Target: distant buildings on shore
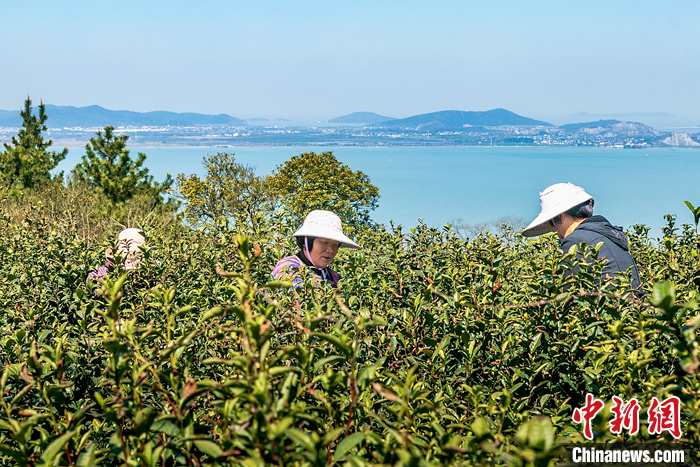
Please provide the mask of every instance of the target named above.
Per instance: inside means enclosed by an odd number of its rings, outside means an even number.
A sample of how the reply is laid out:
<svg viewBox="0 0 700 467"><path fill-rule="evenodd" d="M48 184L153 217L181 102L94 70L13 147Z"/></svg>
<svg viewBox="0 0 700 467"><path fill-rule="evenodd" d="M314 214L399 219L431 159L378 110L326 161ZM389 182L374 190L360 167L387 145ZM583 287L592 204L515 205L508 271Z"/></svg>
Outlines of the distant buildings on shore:
<svg viewBox="0 0 700 467"><path fill-rule="evenodd" d="M130 135L129 146L199 146L218 147L241 146L575 146L629 148L670 147L700 147L700 133L670 132L658 131L646 125L635 123L616 122L598 126L581 126L574 128L547 126L528 127L524 126L473 127L437 130L424 127L416 129L406 128L345 127L304 127L275 125L263 126L197 125L189 126L121 126L116 128L117 133ZM54 141L54 146L82 146L102 128L98 127L51 128L46 135ZM17 132L18 128L0 127L0 142L8 143Z"/></svg>
<svg viewBox="0 0 700 467"><path fill-rule="evenodd" d="M503 109L484 111L440 111L396 120L369 112L358 112L315 125L300 125L287 121L256 118L245 121L225 114L207 115L190 113L113 111L96 106L78 108L47 106L48 126L47 136L53 140L55 146L82 146L106 125L113 125L118 133L130 135L129 146L197 146L220 147L243 146L575 146L633 148L660 147L700 147L700 133L659 131L646 124L612 119L556 126L549 123L528 118ZM10 141L21 121L14 112L0 111L0 143Z"/></svg>

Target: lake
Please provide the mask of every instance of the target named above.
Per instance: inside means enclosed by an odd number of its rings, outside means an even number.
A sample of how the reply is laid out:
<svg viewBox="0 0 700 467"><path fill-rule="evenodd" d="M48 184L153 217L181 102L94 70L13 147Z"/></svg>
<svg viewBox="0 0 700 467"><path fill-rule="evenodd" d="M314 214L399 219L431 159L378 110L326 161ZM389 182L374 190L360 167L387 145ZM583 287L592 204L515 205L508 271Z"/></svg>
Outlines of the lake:
<svg viewBox="0 0 700 467"><path fill-rule="evenodd" d="M306 148L282 147L198 148L130 148L133 158L139 151L147 154L146 164L156 180L161 181L167 173L204 174L201 157L221 151L234 152L239 163L256 166L258 175L269 174L279 165L293 156L305 151L332 151L338 159L353 169L365 172L380 189L379 207L371 216L378 222L387 223L391 220L413 228L421 218L429 225L438 226L460 219L469 224L489 222L504 216L523 218L528 224L539 212L539 192L553 183L569 182L582 186L595 198L595 213L606 216L614 224L628 227L636 223L650 225L654 237L662 235L659 226L666 225L662 215L672 213L678 215L678 224L694 222L692 216L683 201L688 200L695 205L700 204L700 149L626 149L563 147L559 148L501 147L450 147L446 148L392 147L322 147ZM67 172L81 159L84 149L72 149L58 168Z"/></svg>

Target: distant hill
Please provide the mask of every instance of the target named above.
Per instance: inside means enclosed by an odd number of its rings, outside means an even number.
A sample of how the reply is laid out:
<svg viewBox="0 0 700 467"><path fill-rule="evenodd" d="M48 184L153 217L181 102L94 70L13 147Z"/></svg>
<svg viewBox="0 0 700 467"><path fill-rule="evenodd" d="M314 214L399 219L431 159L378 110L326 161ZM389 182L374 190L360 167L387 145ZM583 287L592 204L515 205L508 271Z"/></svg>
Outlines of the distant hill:
<svg viewBox="0 0 700 467"><path fill-rule="evenodd" d="M562 125L558 127L566 131L570 131L574 132L584 128L589 128L610 127L615 124L622 123L618 120L600 120L595 122L575 123L572 124Z"/></svg>
<svg viewBox="0 0 700 467"><path fill-rule="evenodd" d="M339 117L329 120L329 123L350 124L366 124L368 125L387 121L391 120L395 120L394 118L382 116L372 112L356 112L350 114Z"/></svg>
<svg viewBox="0 0 700 467"><path fill-rule="evenodd" d="M13 111L0 110L0 127L4 126L7 127L20 127L22 119L19 116L19 110Z"/></svg>
<svg viewBox="0 0 700 467"><path fill-rule="evenodd" d="M600 114L596 114L581 112L565 117L559 117L561 122L572 123L592 122L592 121L613 119L621 121L642 123L657 128L668 128L691 127L696 125L696 116L688 115L677 115L667 112L635 112Z"/></svg>
<svg viewBox="0 0 700 467"><path fill-rule="evenodd" d="M143 113L130 111L112 111L96 105L84 107L46 105L46 112L48 116L47 125L50 128L79 127L130 126L169 126L212 125L220 124L225 125L245 125L244 121L226 114L212 115L193 113L179 113L163 111L156 111ZM18 111L0 111L0 126L11 127L21 127L22 120Z"/></svg>
<svg viewBox="0 0 700 467"><path fill-rule="evenodd" d="M662 134L650 126L642 123L634 122L625 122L617 120L601 120L594 122L579 123L564 125L558 127L568 133L576 133L590 135L599 135L604 138L623 137L656 137Z"/></svg>
<svg viewBox="0 0 700 467"><path fill-rule="evenodd" d="M426 129L454 129L468 127L488 127L509 125L520 126L552 126L551 124L521 116L501 108L487 111L443 111L418 115L406 118L377 123L372 126L387 128L409 128L417 130Z"/></svg>

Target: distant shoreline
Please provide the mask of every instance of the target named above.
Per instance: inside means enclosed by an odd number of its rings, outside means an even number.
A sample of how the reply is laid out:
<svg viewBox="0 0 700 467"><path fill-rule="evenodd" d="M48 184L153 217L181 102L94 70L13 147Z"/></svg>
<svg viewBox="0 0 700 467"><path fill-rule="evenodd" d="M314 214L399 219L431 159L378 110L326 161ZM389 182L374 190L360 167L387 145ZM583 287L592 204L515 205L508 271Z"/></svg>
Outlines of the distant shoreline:
<svg viewBox="0 0 700 467"><path fill-rule="evenodd" d="M590 149L605 149L634 150L677 149L700 150L700 147L631 147L597 146L555 145L481 145L415 144L375 145L338 144L300 143L279 145L275 144L262 144L218 145L192 145L136 143L129 141L126 148L132 151L136 149L213 149L223 152L238 148L317 148L321 150L343 148L420 148L424 149L433 148L476 148L523 149L528 148L532 149L555 150L565 148ZM51 149L55 150L60 148L77 149L83 149L88 141L68 141L54 140ZM0 139L0 145L4 143L10 144L10 140ZM0 146L0 152L4 149Z"/></svg>
<svg viewBox="0 0 700 467"><path fill-rule="evenodd" d="M345 147L365 147L386 148L395 147L444 148L455 147L476 148L480 147L553 148L571 147L584 148L589 147L631 149L666 148L678 148L687 147L700 150L700 134L684 133L665 134L655 137L653 141L632 141L619 137L594 141L558 140L543 138L536 140L530 138L526 141L519 141L524 138L500 138L484 136L478 140L447 137L424 137L417 135L395 138L374 137L370 138L342 138L332 137L324 140L322 136L306 137L302 136L297 139L288 136L277 138L273 136L249 138L220 137L214 136L188 137L174 137L165 135L161 137L123 132L129 136L127 147L162 148L195 148L199 147L228 149L234 147L316 147L320 148ZM79 148L85 146L95 134L72 135L68 138L49 133L44 136L53 142L53 147ZM14 134L10 132L0 132L0 143L10 144Z"/></svg>

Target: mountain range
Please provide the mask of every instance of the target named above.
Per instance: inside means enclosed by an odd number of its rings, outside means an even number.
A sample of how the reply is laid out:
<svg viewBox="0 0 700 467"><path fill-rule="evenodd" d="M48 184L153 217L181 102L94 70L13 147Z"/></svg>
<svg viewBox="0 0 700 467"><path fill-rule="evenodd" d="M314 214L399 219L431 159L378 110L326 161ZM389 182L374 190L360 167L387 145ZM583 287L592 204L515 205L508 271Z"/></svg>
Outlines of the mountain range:
<svg viewBox="0 0 700 467"><path fill-rule="evenodd" d="M132 111L114 111L95 105L83 107L45 105L48 117L47 126L54 129L67 128L101 128L107 125L127 127L151 126L156 127L179 127L213 125L246 126L246 121L226 114L212 115L193 113L181 113L158 111L141 113ZM371 112L357 112L335 118L327 122L336 124L360 125L383 129L422 131L461 130L472 127L525 126L532 127L553 127L552 124L522 116L501 108L484 111L464 111L452 110L427 113L399 119L384 116ZM622 123L619 119L607 119L594 122L571 123L559 127L568 132L590 131L594 128L611 128ZM18 128L22 121L18 111L0 110L0 127ZM262 118L252 118L247 121L251 124L272 121ZM576 117L581 118L590 114L580 113Z"/></svg>
<svg viewBox="0 0 700 467"><path fill-rule="evenodd" d="M115 126L180 126L203 125L245 125L245 121L225 114L211 115L192 113L179 113L163 111L156 111L143 113L130 111L112 111L96 105L84 107L46 105L47 123L48 128L94 127ZM0 126L9 127L19 127L23 123L18 111L2 111L0 113Z"/></svg>

